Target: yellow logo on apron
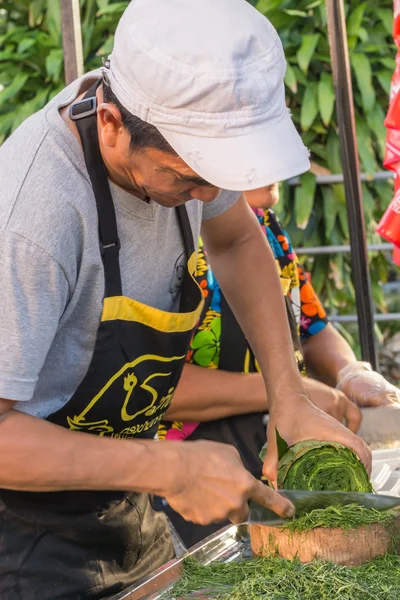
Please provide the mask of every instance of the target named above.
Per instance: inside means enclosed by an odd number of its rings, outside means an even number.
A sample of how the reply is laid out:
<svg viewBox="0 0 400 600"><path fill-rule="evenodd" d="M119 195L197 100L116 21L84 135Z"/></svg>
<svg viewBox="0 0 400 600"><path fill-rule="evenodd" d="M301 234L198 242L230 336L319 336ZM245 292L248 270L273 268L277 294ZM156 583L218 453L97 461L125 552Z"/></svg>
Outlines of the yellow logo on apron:
<svg viewBox="0 0 400 600"><path fill-rule="evenodd" d="M95 432L101 435L111 435L111 437L129 437L149 430L160 421L170 405L175 388L170 388L167 394L160 398L155 386L159 378L171 377L174 362L180 362L185 356L165 357L150 354L139 357L133 361L125 364L103 387L99 392L89 403L79 415L67 418L69 428L73 430L82 430ZM115 432L108 419L97 421L90 420L90 414L94 407L99 408L98 404L102 402L110 403L111 396L114 403L122 396L122 402L120 417L122 421L131 424L123 430L119 432ZM158 371L152 373L140 384L134 368L148 361L158 363ZM137 394L140 390L144 391L149 399L148 404L139 410L132 410L130 406L130 399L133 393ZM131 404L137 408L137 400ZM139 417L148 417L145 421ZM132 424L136 420L142 423ZM161 371L163 366L165 370Z"/></svg>

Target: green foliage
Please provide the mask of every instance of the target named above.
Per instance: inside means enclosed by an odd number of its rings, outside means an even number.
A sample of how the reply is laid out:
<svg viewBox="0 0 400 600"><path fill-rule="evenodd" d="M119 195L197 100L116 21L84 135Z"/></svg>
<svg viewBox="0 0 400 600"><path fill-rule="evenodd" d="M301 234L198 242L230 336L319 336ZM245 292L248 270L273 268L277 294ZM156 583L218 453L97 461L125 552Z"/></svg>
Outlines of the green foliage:
<svg viewBox="0 0 400 600"><path fill-rule="evenodd" d="M338 173L342 172L335 109L335 95L330 60L325 2L306 0L260 0L252 3L277 27L283 43L288 63L288 71L286 75L287 101L295 122L311 152L314 173ZM357 131L361 169L369 175L381 170L385 149L385 128L383 123L387 109L391 78L394 71L396 50L393 41L393 0L370 2L358 0L346 0L348 39L352 71ZM349 238L343 185L312 187L309 174L301 179L302 186L293 190L284 185L279 209L280 215L295 246L345 245L349 243ZM350 255L310 257L305 266L312 272L314 286L328 306L328 312L355 313L354 289L351 280ZM368 243L377 243L381 241L374 228L393 196L392 182L370 182L363 185L364 209ZM382 286L389 273L388 258L379 252L370 255L373 298L378 310L386 310Z"/></svg>
<svg viewBox="0 0 400 600"><path fill-rule="evenodd" d="M41 108L64 87L62 39L59 4L59 0L0 0L0 144L27 117ZM102 57L111 51L114 32L119 19L128 2L116 2L112 0L81 0L82 22L84 45L85 69L89 70L100 66Z"/></svg>
<svg viewBox="0 0 400 600"><path fill-rule="evenodd" d="M286 77L287 100L295 122L311 152L314 164L335 173L342 172L335 109L335 97L330 63L325 4L324 0L248 0L277 27L283 42L288 62ZM0 0L0 144L28 116L39 109L64 86L59 0ZM385 146L385 129L383 123L387 108L390 83L394 67L395 49L392 38L392 0L373 1L346 0L348 35L354 85L355 109L362 170L370 174L381 169ZM294 190L284 186L279 212L295 246L338 244L348 244L348 232L343 185L316 187L312 175L302 177L302 186ZM116 24L129 1L103 0L80 0L81 8L85 70L101 65L101 57L110 54ZM354 291L351 281L350 256L322 256L307 260L307 268L312 272L314 285L331 311L342 313L355 312ZM368 241L372 243L381 241L375 232L376 223L393 196L392 185L386 181L363 185L365 213ZM387 276L388 268L385 256L377 253L371 256L371 270L374 300L378 309L386 309L381 284Z"/></svg>

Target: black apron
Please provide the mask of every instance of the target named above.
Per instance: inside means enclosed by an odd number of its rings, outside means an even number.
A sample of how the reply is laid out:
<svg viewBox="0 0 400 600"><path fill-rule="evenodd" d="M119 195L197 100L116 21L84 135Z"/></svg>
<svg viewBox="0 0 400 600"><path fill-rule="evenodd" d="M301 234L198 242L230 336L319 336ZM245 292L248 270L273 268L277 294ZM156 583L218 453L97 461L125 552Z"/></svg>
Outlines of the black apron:
<svg viewBox="0 0 400 600"><path fill-rule="evenodd" d="M260 451L266 441L266 427L264 419L265 413L248 413L250 414L237 415L207 422L200 423L195 430L185 441L204 440L220 442L232 445L238 450L245 468L260 480L262 476L262 462L259 457ZM225 298L221 292L221 329L219 369L227 371L253 373L259 370L257 362L241 329ZM163 511L167 514L178 534L187 548L191 547L229 523L202 526L187 522L177 513L170 508L165 502L157 502L156 508ZM285 294L285 300L293 347L298 359L299 369L303 369L301 345L296 320L287 290Z"/></svg>
<svg viewBox="0 0 400 600"><path fill-rule="evenodd" d="M49 416L48 420L60 426L90 434L120 438L153 438L159 422L168 408L181 374L193 329L199 320L203 303L202 293L193 276L196 264L195 247L185 206L176 209L189 264L181 287L181 304L179 313L167 313L122 295L119 261L119 243L115 213L106 170L101 156L97 134L96 101L96 84L72 108L81 139L87 168L94 191L98 213L99 237L105 276L105 297L93 357L86 375L73 396L62 409ZM149 504L148 495L139 493L76 491L37 493L0 490L0 600L76 600L90 598L107 598L121 591L172 558L173 548L164 515L155 512Z"/></svg>

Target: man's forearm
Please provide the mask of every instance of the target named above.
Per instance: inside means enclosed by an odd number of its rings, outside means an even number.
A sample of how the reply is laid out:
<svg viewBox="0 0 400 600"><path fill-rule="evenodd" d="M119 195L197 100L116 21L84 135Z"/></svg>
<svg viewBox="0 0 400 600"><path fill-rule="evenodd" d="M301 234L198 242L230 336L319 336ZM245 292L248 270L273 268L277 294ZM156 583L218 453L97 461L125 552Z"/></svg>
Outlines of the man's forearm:
<svg viewBox="0 0 400 600"><path fill-rule="evenodd" d="M179 383L165 418L170 421L177 420L182 421L205 422L235 415L246 414L254 412L262 412L268 410L268 404L264 381L259 373L244 374L206 368L191 364L186 364Z"/></svg>
<svg viewBox="0 0 400 600"><path fill-rule="evenodd" d="M214 273L257 358L267 386L267 393L271 408L277 397L281 400L294 394L298 395L304 393L304 388L296 365L282 290L274 258L265 236L256 218L251 212L247 216L242 212L238 219L233 219L224 224L229 233L229 240L217 240L217 231L213 231L212 223L203 234L204 241ZM229 212L234 217L234 206ZM243 210L239 205L237 211Z"/></svg>
<svg viewBox="0 0 400 600"><path fill-rule="evenodd" d="M312 375L324 383L333 387L337 385L337 378L339 371L348 365L357 361L353 351L345 339L336 331L332 325L328 324L322 331L303 342L303 351L306 365Z"/></svg>
<svg viewBox="0 0 400 600"><path fill-rule="evenodd" d="M0 488L31 491L90 490L108 490L148 492L163 495L170 484L177 461L177 446L173 442L166 447L151 440L140 441L113 439L68 430L48 422L11 409L0 416Z"/></svg>

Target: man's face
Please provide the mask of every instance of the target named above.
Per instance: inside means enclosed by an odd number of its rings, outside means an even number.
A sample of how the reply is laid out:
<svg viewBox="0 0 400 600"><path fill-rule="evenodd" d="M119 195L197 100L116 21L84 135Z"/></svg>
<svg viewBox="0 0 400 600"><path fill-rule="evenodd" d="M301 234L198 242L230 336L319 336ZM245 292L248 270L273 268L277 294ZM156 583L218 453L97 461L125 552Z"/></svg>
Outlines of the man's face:
<svg viewBox="0 0 400 600"><path fill-rule="evenodd" d="M207 203L216 199L219 194L220 189L203 180L180 157L152 148L147 148L136 151L132 151L130 147L130 134L122 125L118 109L111 104L100 104L98 111L98 129L101 152L110 177L113 181L133 194L142 198L149 197L163 206L175 207L195 198Z"/></svg>

